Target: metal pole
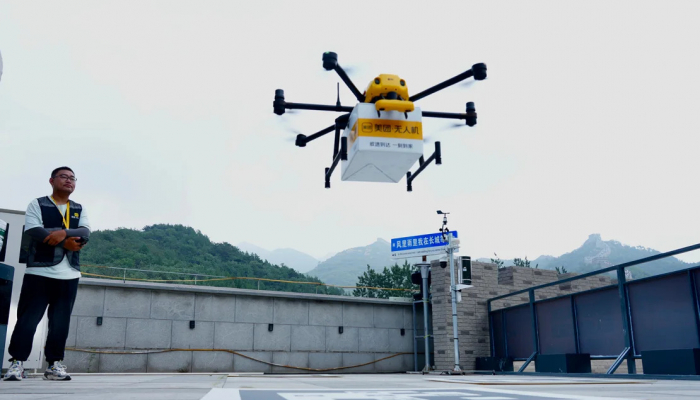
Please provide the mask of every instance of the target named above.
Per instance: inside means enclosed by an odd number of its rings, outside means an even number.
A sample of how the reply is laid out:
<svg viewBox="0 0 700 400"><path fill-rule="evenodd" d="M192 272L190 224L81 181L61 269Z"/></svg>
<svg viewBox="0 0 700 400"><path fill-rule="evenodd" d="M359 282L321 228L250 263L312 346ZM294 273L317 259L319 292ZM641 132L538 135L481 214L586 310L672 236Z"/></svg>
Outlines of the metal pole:
<svg viewBox="0 0 700 400"><path fill-rule="evenodd" d="M628 374L636 374L636 367L634 355L635 355L635 349L633 344L633 340L630 327L630 319L626 289L625 285L626 283L625 272L624 274L625 268L622 266L618 266L617 270L618 286L618 291L620 302L622 319L623 335L624 335L625 347L630 347L631 351L628 353L627 358Z"/></svg>
<svg viewBox="0 0 700 400"><path fill-rule="evenodd" d="M453 372L461 372L459 356L458 324L457 313L456 292L456 288L454 272L455 265L454 262L452 243L452 234L448 232L448 249L449 259L450 281L450 286L452 309L452 313L454 353L455 362Z"/></svg>
<svg viewBox="0 0 700 400"><path fill-rule="evenodd" d="M540 351L539 346L539 339L537 325L537 318L536 314L535 303L534 305L536 299L535 294L535 289L531 289L529 292L529 304L531 320L532 331L533 341L533 352L539 354Z"/></svg>
<svg viewBox="0 0 700 400"><path fill-rule="evenodd" d="M412 304L413 320L412 319L413 325L413 331L414 353L414 371L418 371L417 368L418 367L417 348L418 339L417 335L418 329L417 331L416 316L416 301L414 300Z"/></svg>
<svg viewBox="0 0 700 400"><path fill-rule="evenodd" d="M423 372L430 372L430 359L428 325L428 289L429 267L430 265L426 263L420 265L421 267L421 274L423 285L423 299L424 326L425 366Z"/></svg>
<svg viewBox="0 0 700 400"><path fill-rule="evenodd" d="M124 269L123 279L123 283L125 283L126 273L126 269Z"/></svg>

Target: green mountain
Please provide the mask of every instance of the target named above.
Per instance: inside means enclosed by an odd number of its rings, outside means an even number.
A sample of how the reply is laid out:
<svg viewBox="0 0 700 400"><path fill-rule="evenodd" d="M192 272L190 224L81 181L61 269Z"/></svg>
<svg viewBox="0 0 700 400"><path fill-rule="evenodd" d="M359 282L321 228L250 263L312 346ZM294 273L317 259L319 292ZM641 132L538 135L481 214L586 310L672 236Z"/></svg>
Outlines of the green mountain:
<svg viewBox="0 0 700 400"><path fill-rule="evenodd" d="M564 266L569 272L584 273L652 256L662 252L641 246L629 246L613 240L603 241L599 234L591 234L582 246L573 251L557 257L543 256L532 262L533 267L538 262L540 268L553 269L558 266ZM635 279L688 268L694 265L680 260L674 257L670 257L627 268Z"/></svg>
<svg viewBox="0 0 700 400"><path fill-rule="evenodd" d="M352 248L341 252L320 263L307 274L316 277L327 283L348 286L354 286L357 282L359 277L365 272L368 265L374 270L378 271L382 271L384 267L390 267L397 262L390 257L390 243L380 238L368 246Z"/></svg>
<svg viewBox="0 0 700 400"><path fill-rule="evenodd" d="M553 270L557 267L565 267L567 272L584 273L643 258L660 253L659 251L639 246L629 246L613 240L603 241L599 234L592 234L580 247L570 252L557 257L548 255L544 255L530 261L531 268L549 269ZM328 283L346 286L355 286L360 276L366 271L367 265L373 270L381 272L384 267L390 267L395 264L402 264L404 260L393 260L390 256L390 244L381 238L368 246L352 248L341 252L321 263L308 273ZM664 259L627 268L634 278L640 278L688 268L696 264L686 263L674 257ZM504 266L514 265L514 261L505 259ZM418 258L408 259L409 264L420 262ZM479 258L478 261L490 262L490 258ZM429 260L438 258L429 256ZM457 255L466 255L461 252Z"/></svg>
<svg viewBox="0 0 700 400"><path fill-rule="evenodd" d="M271 263L277 265L283 265L292 268L298 272L303 273L307 273L319 264L319 260L305 253L289 248L277 249L270 251L262 248L250 243L242 242L236 246L241 250L252 254L256 254L262 259L266 260Z"/></svg>
<svg viewBox="0 0 700 400"><path fill-rule="evenodd" d="M367 246L357 247L342 251L324 261L320 262L317 267L310 271L308 275L314 276L327 283L332 284L346 286L357 286L359 277L367 271L367 266L380 274L385 267L391 267L397 265L402 266L406 260L410 265L421 261L420 257L404 259L391 259L391 252L390 243L383 239L378 238L375 242ZM437 256L429 256L428 261L440 258Z"/></svg>
<svg viewBox="0 0 700 400"><path fill-rule="evenodd" d="M579 248L558 257L544 255L530 261L532 267L537 267L543 269L553 269L563 266L567 271L580 274L652 256L662 253L656 250L639 246L629 246L613 240L603 241L599 234L591 234L588 238ZM634 278L641 278L688 268L695 265L683 262L673 256L663 259L627 268ZM513 260L503 260L506 267L513 265ZM480 258L479 261L491 262L489 258Z"/></svg>
<svg viewBox="0 0 700 400"><path fill-rule="evenodd" d="M208 237L192 228L179 225L159 224L146 227L142 230L124 229L96 231L91 234L90 241L81 253L82 270L87 273L103 275L121 279L124 271L100 267L122 267L131 269L154 270L158 272L128 271L126 277L134 279L161 280L182 280L195 279L190 275L168 274L160 271L210 275L228 277L261 278L290 281L321 282L317 279L298 272L291 268L272 264L255 255L244 252L228 243L212 243ZM305 284L260 281L259 288L266 290L314 293L343 294L341 290L329 287ZM198 277L199 284L215 286L257 289L258 281L251 279L221 280L217 278ZM201 282L208 279L214 280Z"/></svg>

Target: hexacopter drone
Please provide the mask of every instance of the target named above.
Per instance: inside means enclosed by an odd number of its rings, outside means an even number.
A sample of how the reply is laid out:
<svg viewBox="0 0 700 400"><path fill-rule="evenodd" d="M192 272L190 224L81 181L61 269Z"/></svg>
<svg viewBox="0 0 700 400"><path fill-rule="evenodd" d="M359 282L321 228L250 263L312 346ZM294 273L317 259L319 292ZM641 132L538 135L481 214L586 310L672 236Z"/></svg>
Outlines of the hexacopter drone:
<svg viewBox="0 0 700 400"><path fill-rule="evenodd" d="M335 135L332 164L329 168L325 168L325 187L330 189L330 178L337 164L341 162L341 181L392 182L396 183L406 174L407 190L412 192L412 182L433 160L437 165L441 164L440 142L436 140L434 153L426 160L423 156L423 142L422 117L454 119L465 120L467 126L475 126L477 117L474 102L466 102L466 113L451 113L424 111L414 106L414 102L438 91L471 77L478 81L487 77L487 66L482 63L473 65L471 69L410 97L405 80L395 75L381 74L371 81L364 93L360 93L338 62L337 53L327 52L322 56L324 70L335 70L359 102L355 107L341 106L339 96L336 105L327 105L286 102L282 88L275 90L274 114L283 115L287 109L330 111L346 113L335 119L334 124L312 135L298 134L295 141L296 146L305 147L307 143L333 131ZM410 168L419 160L419 168L412 174Z"/></svg>

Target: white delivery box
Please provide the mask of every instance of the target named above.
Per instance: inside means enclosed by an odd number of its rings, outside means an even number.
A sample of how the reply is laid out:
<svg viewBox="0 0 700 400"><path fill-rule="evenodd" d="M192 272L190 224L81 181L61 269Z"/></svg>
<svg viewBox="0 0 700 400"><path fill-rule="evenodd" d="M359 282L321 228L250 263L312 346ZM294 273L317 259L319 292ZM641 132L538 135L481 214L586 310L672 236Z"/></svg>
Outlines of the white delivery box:
<svg viewBox="0 0 700 400"><path fill-rule="evenodd" d="M420 108L416 107L414 111L406 113L395 111L381 111L379 116L374 103L360 103L353 110L350 115L347 126L343 133L347 140L348 153L347 160L341 162L341 181L390 182L399 182L423 154L423 135Z"/></svg>

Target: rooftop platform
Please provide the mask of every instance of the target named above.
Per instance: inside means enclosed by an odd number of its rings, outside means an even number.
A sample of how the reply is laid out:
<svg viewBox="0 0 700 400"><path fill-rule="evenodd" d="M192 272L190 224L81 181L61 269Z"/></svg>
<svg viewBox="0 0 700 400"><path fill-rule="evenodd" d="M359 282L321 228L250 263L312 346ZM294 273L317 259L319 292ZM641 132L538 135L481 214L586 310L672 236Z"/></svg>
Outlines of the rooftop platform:
<svg viewBox="0 0 700 400"><path fill-rule="evenodd" d="M220 374L184 374L73 374L73 381L63 382L42 380L40 375L33 375L20 382L0 382L0 398L18 400L33 399L69 400L94 399L127 400L232 400L305 399L324 400L339 399L416 400L420 399L441 400L465 399L484 400L517 400L550 399L586 400L603 399L631 399L668 400L700 398L700 381L642 380L620 378L608 379L552 377L538 376L471 375L459 376L404 374L308 375Z"/></svg>

